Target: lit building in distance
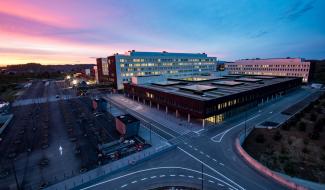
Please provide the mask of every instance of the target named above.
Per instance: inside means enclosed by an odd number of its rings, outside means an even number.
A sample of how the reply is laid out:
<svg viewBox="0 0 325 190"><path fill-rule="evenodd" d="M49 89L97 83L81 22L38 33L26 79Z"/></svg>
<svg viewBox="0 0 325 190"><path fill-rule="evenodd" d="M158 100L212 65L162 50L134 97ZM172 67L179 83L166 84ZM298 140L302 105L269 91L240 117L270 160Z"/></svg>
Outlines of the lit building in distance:
<svg viewBox="0 0 325 190"><path fill-rule="evenodd" d="M298 77L302 78L304 83L308 82L309 76L310 66L310 62L305 61L304 59L298 58L275 58L271 59L248 59L238 60L232 63L228 63L224 66L229 72L231 74L259 75L275 76Z"/></svg>
<svg viewBox="0 0 325 190"><path fill-rule="evenodd" d="M99 83L112 82L117 89L123 89L123 83L130 82L132 77L135 76L162 75L166 77L172 77L174 78L208 74L216 71L217 57L209 57L204 53L179 53L157 52L138 52L133 50L123 54L117 54L104 58L97 58L97 82Z"/></svg>

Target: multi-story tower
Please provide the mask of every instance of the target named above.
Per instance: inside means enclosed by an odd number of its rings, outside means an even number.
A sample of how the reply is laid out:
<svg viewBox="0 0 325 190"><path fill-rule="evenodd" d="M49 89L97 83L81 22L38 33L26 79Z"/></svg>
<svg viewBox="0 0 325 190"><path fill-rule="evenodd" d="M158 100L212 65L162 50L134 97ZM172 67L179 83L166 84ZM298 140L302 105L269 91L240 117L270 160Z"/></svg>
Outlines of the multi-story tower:
<svg viewBox="0 0 325 190"><path fill-rule="evenodd" d="M138 52L133 50L123 54L116 54L112 56L105 58L97 58L98 83L107 82L112 82L118 90L123 88L123 83L131 81L132 76L163 75L167 77L174 77L174 78L204 74L216 71L216 67L217 61L216 57L209 57L204 53L193 54L195 53L179 53L157 52Z"/></svg>
<svg viewBox="0 0 325 190"><path fill-rule="evenodd" d="M228 63L224 66L229 72L231 74L236 74L257 75L281 76L297 77L301 77L305 83L308 82L310 67L310 62L306 62L304 59L298 58L275 58L271 59L245 59L236 61L232 63Z"/></svg>

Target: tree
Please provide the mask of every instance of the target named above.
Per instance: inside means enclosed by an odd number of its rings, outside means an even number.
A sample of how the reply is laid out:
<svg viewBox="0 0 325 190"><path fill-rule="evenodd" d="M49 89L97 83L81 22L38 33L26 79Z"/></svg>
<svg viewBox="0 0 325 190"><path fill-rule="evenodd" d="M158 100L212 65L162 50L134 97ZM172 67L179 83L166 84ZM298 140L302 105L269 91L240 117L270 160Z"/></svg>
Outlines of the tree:
<svg viewBox="0 0 325 190"><path fill-rule="evenodd" d="M279 141L282 137L281 133L279 132L281 131L276 131L276 132L273 136L273 140L275 141Z"/></svg>
<svg viewBox="0 0 325 190"><path fill-rule="evenodd" d="M266 140L263 134L258 134L255 139L257 143L259 143L263 144Z"/></svg>
<svg viewBox="0 0 325 190"><path fill-rule="evenodd" d="M302 131L306 131L306 126L305 122L301 121L299 124L299 130Z"/></svg>

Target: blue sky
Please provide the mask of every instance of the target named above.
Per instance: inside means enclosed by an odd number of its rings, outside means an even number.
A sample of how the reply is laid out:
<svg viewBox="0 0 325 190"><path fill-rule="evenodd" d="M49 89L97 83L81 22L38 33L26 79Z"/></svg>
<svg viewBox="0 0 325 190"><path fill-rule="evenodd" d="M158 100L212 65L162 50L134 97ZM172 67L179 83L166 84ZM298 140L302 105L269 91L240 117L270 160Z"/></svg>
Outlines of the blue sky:
<svg viewBox="0 0 325 190"><path fill-rule="evenodd" d="M122 53L132 49L143 51L198 52L205 52L222 60L233 60L246 58L297 57L321 59L325 54L325 1L321 0L207 0L200 1L194 0L166 0L162 1L144 0L81 0L77 1L51 0L46 1L40 0L13 0L0 2L0 40L5 43L0 43L0 64L11 64L34 61L47 64L62 63L94 63L94 57L107 56L116 52Z"/></svg>

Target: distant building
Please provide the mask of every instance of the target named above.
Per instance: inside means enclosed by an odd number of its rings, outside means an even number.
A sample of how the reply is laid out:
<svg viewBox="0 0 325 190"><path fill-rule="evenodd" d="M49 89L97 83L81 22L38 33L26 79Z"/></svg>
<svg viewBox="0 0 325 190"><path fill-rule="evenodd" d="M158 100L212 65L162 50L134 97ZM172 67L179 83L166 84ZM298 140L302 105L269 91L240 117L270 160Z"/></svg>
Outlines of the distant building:
<svg viewBox="0 0 325 190"><path fill-rule="evenodd" d="M112 82L117 89L123 89L123 83L130 82L133 76L162 75L166 77L183 77L208 73L216 71L216 65L217 57L209 57L204 53L179 53L157 52L139 52L132 50L123 55L117 54L104 58L97 58L97 79L98 83Z"/></svg>
<svg viewBox="0 0 325 190"><path fill-rule="evenodd" d="M272 59L250 59L238 60L233 63L226 63L225 67L229 72L231 74L236 74L257 75L278 76L297 77L301 77L303 82L307 83L309 80L310 62L304 60L300 58L274 58Z"/></svg>

